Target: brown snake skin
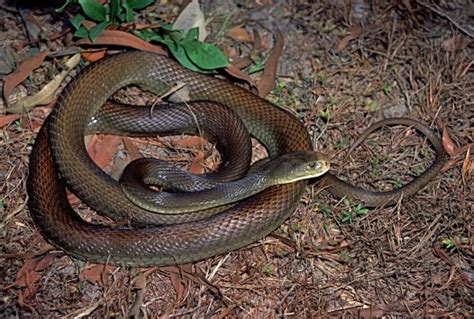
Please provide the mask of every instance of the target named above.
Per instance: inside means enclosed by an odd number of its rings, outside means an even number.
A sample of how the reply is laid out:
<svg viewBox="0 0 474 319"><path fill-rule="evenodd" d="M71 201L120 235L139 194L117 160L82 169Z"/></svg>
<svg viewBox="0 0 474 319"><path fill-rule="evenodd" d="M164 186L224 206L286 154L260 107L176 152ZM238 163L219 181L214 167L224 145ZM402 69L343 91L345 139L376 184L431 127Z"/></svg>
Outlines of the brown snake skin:
<svg viewBox="0 0 474 319"><path fill-rule="evenodd" d="M308 133L296 117L264 100L228 82L214 78L200 75L184 69L167 57L145 52L129 52L108 58L87 68L70 84L64 89L57 106L39 132L30 160L30 172L27 185L29 197L28 205L33 219L46 239L69 254L77 258L96 262L135 266L164 265L180 264L199 260L242 247L262 238L279 226L294 211L307 183L300 182L272 187L257 195L242 201L221 213L211 216L207 212L181 215L157 215L138 208L129 202L116 182L95 165L88 156L83 141L90 119L111 95L120 88L130 84L136 84L157 94L162 93L179 82L188 86L191 100L209 100L223 103L236 112L252 134L266 146L271 157L290 152L313 149ZM136 227L112 227L87 223L76 214L67 202L64 180L68 180L67 185L85 202L95 210L118 219L127 220ZM440 157L428 170L433 175L439 171ZM430 180L416 179L418 190ZM347 184L342 182L337 186L343 193Z"/></svg>

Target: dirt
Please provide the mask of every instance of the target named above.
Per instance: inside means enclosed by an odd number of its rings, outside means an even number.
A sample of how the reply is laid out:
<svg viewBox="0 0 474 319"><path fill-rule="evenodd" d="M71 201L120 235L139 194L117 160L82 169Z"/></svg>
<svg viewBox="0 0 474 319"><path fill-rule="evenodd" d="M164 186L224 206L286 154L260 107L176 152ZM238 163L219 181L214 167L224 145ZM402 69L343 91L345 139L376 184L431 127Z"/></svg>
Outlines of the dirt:
<svg viewBox="0 0 474 319"><path fill-rule="evenodd" d="M135 315L146 318L164 317L205 318L348 317L473 317L473 257L472 214L474 210L473 157L464 151L450 159L443 172L413 197L400 200L399 205L366 210L353 201L335 198L316 183L311 183L296 212L272 235L248 247L186 266L145 269L131 269L83 263L51 248L38 232L29 216L25 186L32 143L40 125L51 109L51 105L36 108L16 121L2 127L0 135L0 267L1 289L0 318L33 317L124 317ZM392 127L377 131L345 160L349 145L371 124L386 117L405 116L425 122L441 136L443 124L452 142L443 145L460 148L474 142L474 12L468 1L375 1L240 1L203 1L202 10L212 20L208 26L209 39L236 58L251 51L252 44L225 36L230 28L240 25L250 33L256 29L263 40L257 54L261 60L268 56L277 27L285 36L285 47L279 62L277 86L267 98L276 104L292 111L310 132L315 148L331 155L332 171L342 178L369 189L387 190L404 184L429 166L434 158L434 151L421 135L408 127ZM39 51L63 52L71 46L67 34L51 40L47 37L65 30L65 19L49 7L24 9L40 21L41 30L25 28L19 11L14 5L2 1L0 6L1 72L8 73ZM37 92L58 70L58 59L49 59L15 90L16 97ZM180 12L181 1L160 1L145 10L142 19L148 15L170 21ZM201 151L177 148L172 154L177 161L188 160ZM84 218L97 218L84 205L76 203ZM152 145L173 147L173 141L159 140Z"/></svg>

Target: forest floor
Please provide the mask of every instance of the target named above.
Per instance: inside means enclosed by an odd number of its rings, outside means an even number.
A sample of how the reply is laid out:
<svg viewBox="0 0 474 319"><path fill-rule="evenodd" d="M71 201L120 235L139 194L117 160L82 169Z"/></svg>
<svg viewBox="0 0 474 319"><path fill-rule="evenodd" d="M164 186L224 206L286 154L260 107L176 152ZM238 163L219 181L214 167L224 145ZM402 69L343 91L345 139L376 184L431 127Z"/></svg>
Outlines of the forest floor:
<svg viewBox="0 0 474 319"><path fill-rule="evenodd" d="M474 138L474 8L469 1L436 2L420 1L334 1L220 1L201 1L201 9L211 21L208 26L209 39L236 61L251 52L254 65L263 62L273 45L277 28L285 35L285 45L279 60L276 86L267 97L270 101L293 112L304 124L312 138L315 148L330 155L333 174L369 189L386 190L399 187L427 168L436 154L426 139L411 128L396 126L377 131L344 162L344 157L351 143L370 125L383 118L405 116L424 122L441 136L444 127L443 145L451 155L441 174L415 195L391 207L365 209L353 201L335 198L316 183L311 183L297 210L281 227L264 239L245 248L182 267L132 269L79 262L50 246L36 229L29 214L25 186L28 173L28 160L36 133L52 107L52 103L12 117L0 112L0 318L90 317L199 318L281 318L404 316L414 317L443 316L465 318L473 316L473 227L474 195L472 145ZM49 57L12 94L17 98L37 92L61 70L60 63L76 47L64 17L51 7L18 7L0 0L1 76L17 70L20 64L43 51L49 51ZM140 150L162 145L178 161L192 165L194 156L208 154L193 139L160 140L129 139ZM152 23L158 19L170 22L178 15L185 1L157 1L137 16L144 23ZM123 140L99 138L94 143L115 145L111 166L123 156ZM99 218L74 198L74 205L88 221ZM255 49L256 33L262 39ZM251 75L257 82L261 73L257 72Z"/></svg>

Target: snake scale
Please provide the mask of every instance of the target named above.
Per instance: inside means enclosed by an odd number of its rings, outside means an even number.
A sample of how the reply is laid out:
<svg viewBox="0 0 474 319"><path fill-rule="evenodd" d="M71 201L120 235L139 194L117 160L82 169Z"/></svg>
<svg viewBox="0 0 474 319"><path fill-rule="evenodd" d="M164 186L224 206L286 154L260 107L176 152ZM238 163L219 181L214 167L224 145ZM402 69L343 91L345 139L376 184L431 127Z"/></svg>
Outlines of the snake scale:
<svg viewBox="0 0 474 319"><path fill-rule="evenodd" d="M166 91L178 83L183 83L189 90L191 100L208 100L224 104L238 114L251 134L267 148L270 158L291 152L312 150L309 134L297 118L290 113L243 89L223 80L194 73L183 68L169 58L151 53L134 51L115 55L85 68L63 91L56 106L38 133L30 160L30 169L27 187L29 198L28 204L33 220L47 240L67 253L77 258L94 262L133 266L170 265L192 262L243 247L262 238L278 227L295 210L307 184L306 180L283 185L273 186L217 214L205 211L181 215L167 215L153 214L130 203L122 192L118 183L96 166L88 156L83 141L84 135L89 132L90 120L111 95L124 86L134 84L158 94ZM65 181L78 197L100 213L127 221L135 227L123 226L113 227L88 223L81 219L70 206L66 198ZM430 168L421 176L413 181L411 188L400 190L395 194L374 199L368 198L370 206L386 203L396 195L409 195L423 186L440 170L444 154L437 139L428 137L438 151L438 157ZM351 186L328 174L323 179L336 194L360 196ZM368 191L362 191L362 200Z"/></svg>

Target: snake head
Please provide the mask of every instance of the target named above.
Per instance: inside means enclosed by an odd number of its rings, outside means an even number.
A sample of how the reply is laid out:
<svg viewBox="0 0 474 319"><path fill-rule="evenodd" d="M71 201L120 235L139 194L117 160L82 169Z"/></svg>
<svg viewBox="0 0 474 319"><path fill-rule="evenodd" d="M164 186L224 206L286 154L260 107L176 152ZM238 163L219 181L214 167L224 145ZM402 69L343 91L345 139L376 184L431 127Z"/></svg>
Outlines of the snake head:
<svg viewBox="0 0 474 319"><path fill-rule="evenodd" d="M326 173L330 167L329 159L325 154L313 151L299 151L297 152L287 153L272 161L272 174L275 184L282 184L291 183L296 181L318 177Z"/></svg>

